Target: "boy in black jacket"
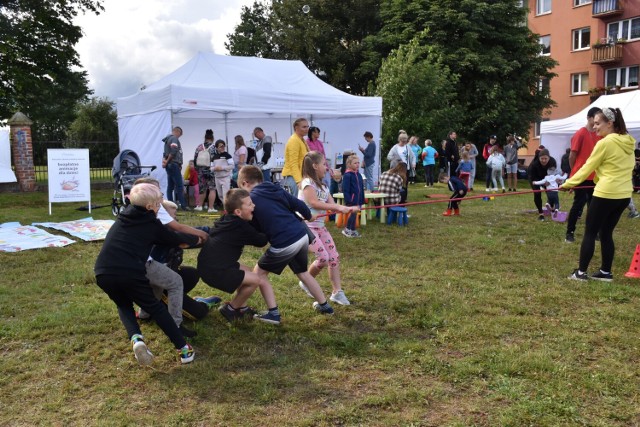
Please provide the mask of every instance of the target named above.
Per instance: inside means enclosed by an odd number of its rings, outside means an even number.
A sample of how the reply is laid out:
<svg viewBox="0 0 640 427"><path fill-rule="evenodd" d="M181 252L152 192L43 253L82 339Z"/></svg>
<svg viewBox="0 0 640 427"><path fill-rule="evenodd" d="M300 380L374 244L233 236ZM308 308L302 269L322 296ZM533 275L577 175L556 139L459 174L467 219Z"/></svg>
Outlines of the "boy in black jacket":
<svg viewBox="0 0 640 427"><path fill-rule="evenodd" d="M145 183L134 185L129 196L131 203L118 217L106 236L105 241L96 261L94 269L97 284L117 306L119 315L132 343L135 356L140 364L149 365L153 359L153 354L148 350L136 319L133 303L135 303L152 316L158 325L169 338L177 349L182 363L190 363L194 358L194 350L184 339L178 327L168 312L166 306L155 297L147 278L145 265L153 244L180 245L194 245L200 243L201 238L191 235L174 233L165 228L156 217L162 201L162 194L156 186Z"/></svg>
<svg viewBox="0 0 640 427"><path fill-rule="evenodd" d="M224 200L224 208L227 213L215 222L210 232L210 238L201 250L198 256L197 268L201 278L208 285L228 293L236 293L233 299L219 308L220 313L230 322L237 320L253 318L256 312L245 304L254 291L259 287L265 301L269 307L276 306L275 296L271 285L267 279L255 273L248 267L238 262L245 245L263 247L268 243L266 235L257 231L249 222L253 217L254 205L247 191L240 189L232 189L227 194ZM279 320L268 322L274 324L280 324Z"/></svg>
<svg viewBox="0 0 640 427"><path fill-rule="evenodd" d="M448 209L443 213L443 216L460 215L459 207L459 203L456 199L464 198L467 193L467 188L463 181L457 177L453 176L449 176L445 174L441 174L439 178L439 182L448 184L449 189L453 192L448 205Z"/></svg>

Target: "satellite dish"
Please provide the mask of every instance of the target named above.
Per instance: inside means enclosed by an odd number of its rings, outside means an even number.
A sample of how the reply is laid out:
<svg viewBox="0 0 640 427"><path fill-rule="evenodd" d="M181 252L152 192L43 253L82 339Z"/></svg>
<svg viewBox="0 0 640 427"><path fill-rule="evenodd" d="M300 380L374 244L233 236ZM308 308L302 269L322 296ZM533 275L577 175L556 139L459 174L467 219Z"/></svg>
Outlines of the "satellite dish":
<svg viewBox="0 0 640 427"><path fill-rule="evenodd" d="M310 11L310 6L305 4L302 8L302 12L306 14L308 14Z"/></svg>

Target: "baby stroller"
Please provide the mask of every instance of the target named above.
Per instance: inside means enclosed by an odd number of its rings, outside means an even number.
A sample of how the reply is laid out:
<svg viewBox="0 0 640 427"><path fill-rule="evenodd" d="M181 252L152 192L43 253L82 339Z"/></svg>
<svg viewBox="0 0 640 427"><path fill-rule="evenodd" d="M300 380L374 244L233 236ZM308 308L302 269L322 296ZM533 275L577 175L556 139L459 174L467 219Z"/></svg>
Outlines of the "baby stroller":
<svg viewBox="0 0 640 427"><path fill-rule="evenodd" d="M112 212L115 217L129 204L128 195L135 181L139 178L149 176L152 171L156 169L156 166L141 166L139 157L136 152L129 150L124 150L115 157L112 171L112 175L114 179L114 192L112 200ZM151 169L147 172L143 172L143 169Z"/></svg>

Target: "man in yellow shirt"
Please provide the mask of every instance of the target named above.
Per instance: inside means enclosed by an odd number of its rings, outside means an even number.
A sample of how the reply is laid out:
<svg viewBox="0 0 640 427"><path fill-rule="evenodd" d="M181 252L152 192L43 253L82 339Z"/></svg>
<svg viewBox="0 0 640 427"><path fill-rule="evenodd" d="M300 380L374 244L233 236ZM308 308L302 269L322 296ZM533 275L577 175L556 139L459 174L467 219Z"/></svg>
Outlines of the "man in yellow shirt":
<svg viewBox="0 0 640 427"><path fill-rule="evenodd" d="M282 173L284 179L283 184L286 190L295 197L297 197L300 183L302 179L302 168L303 160L309 149L304 139L308 132L309 128L309 122L303 118L299 118L294 121L293 126L294 132L289 139L285 147L284 162Z"/></svg>

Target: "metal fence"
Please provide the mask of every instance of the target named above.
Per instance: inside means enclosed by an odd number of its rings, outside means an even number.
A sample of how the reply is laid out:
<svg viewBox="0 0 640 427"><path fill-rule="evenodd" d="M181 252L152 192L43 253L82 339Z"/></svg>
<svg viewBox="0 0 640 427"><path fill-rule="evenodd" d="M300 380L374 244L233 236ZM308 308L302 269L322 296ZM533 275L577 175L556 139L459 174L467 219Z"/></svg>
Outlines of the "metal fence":
<svg viewBox="0 0 640 427"><path fill-rule="evenodd" d="M109 182L113 180L112 175L113 159L119 154L119 145L118 141L92 141L72 142L50 141L33 141L33 155L36 179L37 182L43 182L48 180L48 170L47 149L75 148L85 148L89 149L89 157L91 173L91 178L93 182Z"/></svg>

